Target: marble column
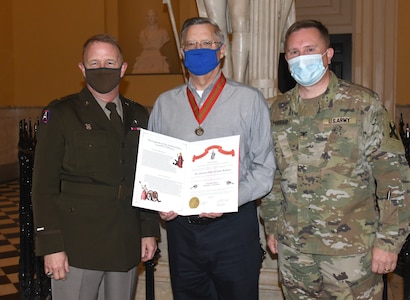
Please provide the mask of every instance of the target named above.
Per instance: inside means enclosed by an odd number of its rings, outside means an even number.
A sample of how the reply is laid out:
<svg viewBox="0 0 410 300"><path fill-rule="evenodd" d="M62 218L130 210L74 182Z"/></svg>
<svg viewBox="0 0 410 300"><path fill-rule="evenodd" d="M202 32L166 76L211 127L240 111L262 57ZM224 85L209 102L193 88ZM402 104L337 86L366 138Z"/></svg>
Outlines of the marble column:
<svg viewBox="0 0 410 300"><path fill-rule="evenodd" d="M295 10L295 5L294 0L253 0L250 8L251 12L251 45L249 63L249 85L259 89L267 99L277 96L278 92L278 73L279 55L283 50L284 35L288 27L296 21Z"/></svg>

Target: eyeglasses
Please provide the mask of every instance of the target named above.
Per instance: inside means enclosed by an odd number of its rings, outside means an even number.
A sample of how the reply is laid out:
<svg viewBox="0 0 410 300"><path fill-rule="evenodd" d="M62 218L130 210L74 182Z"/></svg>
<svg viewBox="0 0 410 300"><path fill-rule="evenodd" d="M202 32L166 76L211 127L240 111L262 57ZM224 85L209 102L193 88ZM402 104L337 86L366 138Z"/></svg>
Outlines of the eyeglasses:
<svg viewBox="0 0 410 300"><path fill-rule="evenodd" d="M199 48L211 49L212 48L214 44L221 44L221 42L217 41L204 40L199 42L193 41L187 41L183 43L183 46L185 50L192 50L198 47L197 46L198 44Z"/></svg>

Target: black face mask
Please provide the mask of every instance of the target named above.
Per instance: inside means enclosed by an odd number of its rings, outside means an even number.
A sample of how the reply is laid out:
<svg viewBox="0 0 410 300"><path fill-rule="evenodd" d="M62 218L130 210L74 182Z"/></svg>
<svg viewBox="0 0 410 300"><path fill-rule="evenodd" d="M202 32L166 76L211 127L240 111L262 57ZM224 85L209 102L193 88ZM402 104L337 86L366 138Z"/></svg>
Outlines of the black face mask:
<svg viewBox="0 0 410 300"><path fill-rule="evenodd" d="M119 84L121 77L121 67L119 68L103 68L89 69L85 68L86 82L96 91L102 94L107 93L111 91Z"/></svg>

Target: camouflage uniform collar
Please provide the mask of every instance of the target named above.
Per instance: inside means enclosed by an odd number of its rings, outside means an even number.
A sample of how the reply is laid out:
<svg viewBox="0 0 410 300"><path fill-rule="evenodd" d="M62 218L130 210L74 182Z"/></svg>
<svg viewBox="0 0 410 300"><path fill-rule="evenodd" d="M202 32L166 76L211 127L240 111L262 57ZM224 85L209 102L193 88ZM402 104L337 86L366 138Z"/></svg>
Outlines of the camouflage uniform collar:
<svg viewBox="0 0 410 300"><path fill-rule="evenodd" d="M320 99L319 104L318 112L322 111L323 110L331 109L333 106L333 101L335 98L337 92L338 80L338 79L335 74L331 71L330 72L330 80L328 86L326 90L322 95L317 97L321 97L321 101ZM292 92L292 96L291 99L295 99L291 105L291 107L294 112L298 112L303 101L299 94L299 85L296 85Z"/></svg>

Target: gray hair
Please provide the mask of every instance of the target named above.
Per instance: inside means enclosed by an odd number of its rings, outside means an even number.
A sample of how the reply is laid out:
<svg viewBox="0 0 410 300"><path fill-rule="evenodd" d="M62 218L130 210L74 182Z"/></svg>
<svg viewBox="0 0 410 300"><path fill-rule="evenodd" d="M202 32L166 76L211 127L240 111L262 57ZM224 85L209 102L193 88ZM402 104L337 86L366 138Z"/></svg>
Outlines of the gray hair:
<svg viewBox="0 0 410 300"><path fill-rule="evenodd" d="M181 30L181 42L185 41L186 32L189 27L193 25L208 24L212 25L214 28L214 32L217 37L219 42L224 43L224 37L223 33L217 23L212 20L208 18L202 17L195 17L193 18L187 19L184 23Z"/></svg>

